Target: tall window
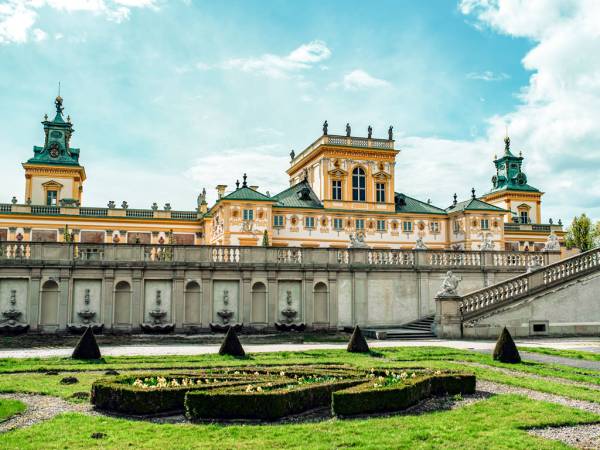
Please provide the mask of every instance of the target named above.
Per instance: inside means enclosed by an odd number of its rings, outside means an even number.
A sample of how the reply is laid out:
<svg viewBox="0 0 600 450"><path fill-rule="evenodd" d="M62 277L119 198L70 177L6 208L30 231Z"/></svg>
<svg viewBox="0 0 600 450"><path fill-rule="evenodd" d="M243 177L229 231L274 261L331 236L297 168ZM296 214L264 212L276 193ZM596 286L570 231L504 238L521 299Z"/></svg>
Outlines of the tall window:
<svg viewBox="0 0 600 450"><path fill-rule="evenodd" d="M412 232L413 228L413 223L411 222L406 221L404 222L403 223L403 231L407 233L408 233Z"/></svg>
<svg viewBox="0 0 600 450"><path fill-rule="evenodd" d="M314 228L314 217L305 217L305 228Z"/></svg>
<svg viewBox="0 0 600 450"><path fill-rule="evenodd" d="M49 190L48 192L47 190L47 205L52 206L56 206L57 204L57 191L53 190Z"/></svg>
<svg viewBox="0 0 600 450"><path fill-rule="evenodd" d="M283 227L283 216L281 215L276 215L274 216L273 217L273 226L276 227Z"/></svg>
<svg viewBox="0 0 600 450"><path fill-rule="evenodd" d="M335 200L342 200L342 181L340 180L333 180L332 183L332 199Z"/></svg>
<svg viewBox="0 0 600 450"><path fill-rule="evenodd" d="M481 229L487 230L488 228L489 230L489 220L487 219L481 219Z"/></svg>
<svg viewBox="0 0 600 450"><path fill-rule="evenodd" d="M385 231L386 228L386 224L385 220L377 220L377 231Z"/></svg>
<svg viewBox="0 0 600 450"><path fill-rule="evenodd" d="M381 203L385 203L385 183L376 183L376 202Z"/></svg>
<svg viewBox="0 0 600 450"><path fill-rule="evenodd" d="M243 220L253 220L253 210L249 209L244 209L243 212Z"/></svg>
<svg viewBox="0 0 600 450"><path fill-rule="evenodd" d="M343 222L341 218L334 218L333 221L333 226L335 230L341 230L343 227Z"/></svg>
<svg viewBox="0 0 600 450"><path fill-rule="evenodd" d="M364 228L364 219L356 219L355 224L357 230L363 230Z"/></svg>
<svg viewBox="0 0 600 450"><path fill-rule="evenodd" d="M429 228L431 233L439 233L440 227L440 226L439 222L429 222Z"/></svg>
<svg viewBox="0 0 600 450"><path fill-rule="evenodd" d="M366 180L365 173L363 169L358 167L353 170L352 175L352 183L353 197L353 201L366 201Z"/></svg>
<svg viewBox="0 0 600 450"><path fill-rule="evenodd" d="M521 212L520 210L520 219L521 223L526 224L529 222L529 218L528 213L526 210L522 210Z"/></svg>

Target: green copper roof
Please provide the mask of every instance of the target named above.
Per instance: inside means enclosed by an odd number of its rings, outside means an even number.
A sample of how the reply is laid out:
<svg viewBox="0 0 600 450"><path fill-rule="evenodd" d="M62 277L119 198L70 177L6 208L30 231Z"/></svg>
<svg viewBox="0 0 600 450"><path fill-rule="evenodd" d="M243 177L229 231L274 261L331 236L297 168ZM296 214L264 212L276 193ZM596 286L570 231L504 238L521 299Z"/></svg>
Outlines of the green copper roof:
<svg viewBox="0 0 600 450"><path fill-rule="evenodd" d="M485 211L504 212L508 211L480 200L476 198L471 198L471 199L454 204L445 209L448 213L466 211Z"/></svg>
<svg viewBox="0 0 600 450"><path fill-rule="evenodd" d="M62 97L58 96L55 101L56 111L56 117L51 121L47 120L47 115L43 122L45 134L45 142L43 147L37 146L33 146L34 156L26 162L29 164L37 164L68 165L79 166L79 149L69 147L71 137L74 130L69 118L65 121L63 117Z"/></svg>
<svg viewBox="0 0 600 450"><path fill-rule="evenodd" d="M322 204L310 186L308 182L302 180L301 182L283 191L272 197L277 203L274 207L310 208L323 208Z"/></svg>
<svg viewBox="0 0 600 450"><path fill-rule="evenodd" d="M247 186L242 186L224 197L220 200L233 200L256 201L274 201L274 199L267 196Z"/></svg>
<svg viewBox="0 0 600 450"><path fill-rule="evenodd" d="M423 202L408 196L402 193L395 193L395 211L399 213L428 214L435 214L446 215L446 211L442 209L425 202Z"/></svg>
<svg viewBox="0 0 600 450"><path fill-rule="evenodd" d="M527 176L522 170L523 159L522 155L516 156L510 151L510 138L507 136L504 141L505 147L503 156L494 160L497 174L492 177L492 189L489 193L508 190L517 191L540 192L537 188L527 184Z"/></svg>

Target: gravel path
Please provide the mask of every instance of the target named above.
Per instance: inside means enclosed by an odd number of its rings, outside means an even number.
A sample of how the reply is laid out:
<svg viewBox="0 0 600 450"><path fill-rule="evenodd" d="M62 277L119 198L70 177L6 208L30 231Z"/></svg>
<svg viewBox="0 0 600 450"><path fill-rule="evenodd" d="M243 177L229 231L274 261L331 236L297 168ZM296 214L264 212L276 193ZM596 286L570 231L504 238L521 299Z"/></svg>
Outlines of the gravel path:
<svg viewBox="0 0 600 450"><path fill-rule="evenodd" d="M200 344L196 343L180 344L162 344L158 342L154 344L140 345L101 345L101 351L103 355L112 356L151 356L174 355L194 355L218 353L219 344ZM468 350L491 352L495 345L495 341L426 339L427 340L389 340L381 341L369 340L369 345L374 348L427 346L444 347ZM563 338L559 339L516 339L517 346L540 347L577 350L581 349L600 352L600 338ZM268 352L321 350L346 348L347 343L302 343L246 344L242 335L242 342L246 351L252 353ZM72 347L54 348L47 347L43 348L0 349L0 358L51 357L63 357L71 355Z"/></svg>
<svg viewBox="0 0 600 450"><path fill-rule="evenodd" d="M596 370L600 370L600 361L594 361L581 359L561 357L560 356L548 355L540 353L526 352L520 352L523 359L544 363L553 364L559 364L579 368Z"/></svg>
<svg viewBox="0 0 600 450"><path fill-rule="evenodd" d="M90 403L70 403L57 397L42 395L18 393L11 393L9 394L0 394L0 399L12 399L21 401L27 405L27 409L22 413L16 415L3 422L0 423L0 433L6 432L14 429L29 426L45 420L49 420L59 414L66 412L75 412L95 414Z"/></svg>
<svg viewBox="0 0 600 450"><path fill-rule="evenodd" d="M495 371L519 378L530 378L556 382L585 388L600 391L600 385L598 384L576 381L559 377L545 376L541 376L536 374L518 371L500 367L490 366L485 364L469 361L460 361L460 363L464 365L478 367Z"/></svg>

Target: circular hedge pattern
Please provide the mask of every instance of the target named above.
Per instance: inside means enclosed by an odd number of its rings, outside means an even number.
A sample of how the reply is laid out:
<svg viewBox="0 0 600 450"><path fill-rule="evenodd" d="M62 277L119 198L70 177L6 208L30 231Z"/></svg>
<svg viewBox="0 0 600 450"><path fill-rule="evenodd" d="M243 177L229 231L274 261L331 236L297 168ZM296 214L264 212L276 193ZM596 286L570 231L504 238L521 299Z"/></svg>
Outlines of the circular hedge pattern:
<svg viewBox="0 0 600 450"><path fill-rule="evenodd" d="M436 395L474 393L476 376L464 373L418 369L405 369L397 367L364 370L344 365L288 365L284 366L250 366L206 369L192 372L156 373L141 373L102 378L92 385L91 402L99 409L133 415L145 415L184 411L190 420L235 419L274 420L290 415L321 407L330 407L333 414L340 416L396 411L404 409L429 396Z"/></svg>

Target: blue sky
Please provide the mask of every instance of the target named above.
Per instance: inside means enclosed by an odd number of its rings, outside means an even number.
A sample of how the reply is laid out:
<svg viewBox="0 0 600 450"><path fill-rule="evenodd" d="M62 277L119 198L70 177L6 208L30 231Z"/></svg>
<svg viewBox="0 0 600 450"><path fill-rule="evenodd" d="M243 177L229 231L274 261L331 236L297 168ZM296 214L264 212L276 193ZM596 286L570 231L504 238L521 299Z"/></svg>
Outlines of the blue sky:
<svg viewBox="0 0 600 450"><path fill-rule="evenodd" d="M414 2L404 1L238 1L216 2L171 0L0 0L0 105L4 111L0 136L7 176L0 178L1 201L23 196L24 182L19 163L30 157L32 146L42 143L41 117L52 110L58 82L77 131L72 144L81 148L81 160L88 174L83 202L103 207L109 199L143 208L169 201L176 209L193 209L198 192L205 186L212 197L216 183L233 185L243 172L264 191L276 192L288 185L285 173L290 149L301 150L319 136L323 120L328 119L331 132L341 132L349 121L355 135L365 135L368 124L373 126L375 136L385 136L387 127L393 124L399 149L396 190L446 207L455 191L465 199L473 186L481 193L490 187L493 154L502 152L502 136L507 125L517 150L523 149L530 183L545 191L543 216L568 218L583 211L600 218L600 207L590 187L596 187L599 138L591 127L575 126L582 107L594 102L598 92L585 87L580 104L572 104L583 74L596 79L596 57L579 63L574 73L564 74L554 53L588 45L590 55L596 54L596 36L584 35L554 43L549 30L570 30L590 15L593 2L484 1L480 0ZM579 195L572 176L589 177L591 185ZM549 84L552 79L567 91L561 100ZM571 112L572 118L559 115L560 107ZM573 75L571 92L567 75Z"/></svg>

